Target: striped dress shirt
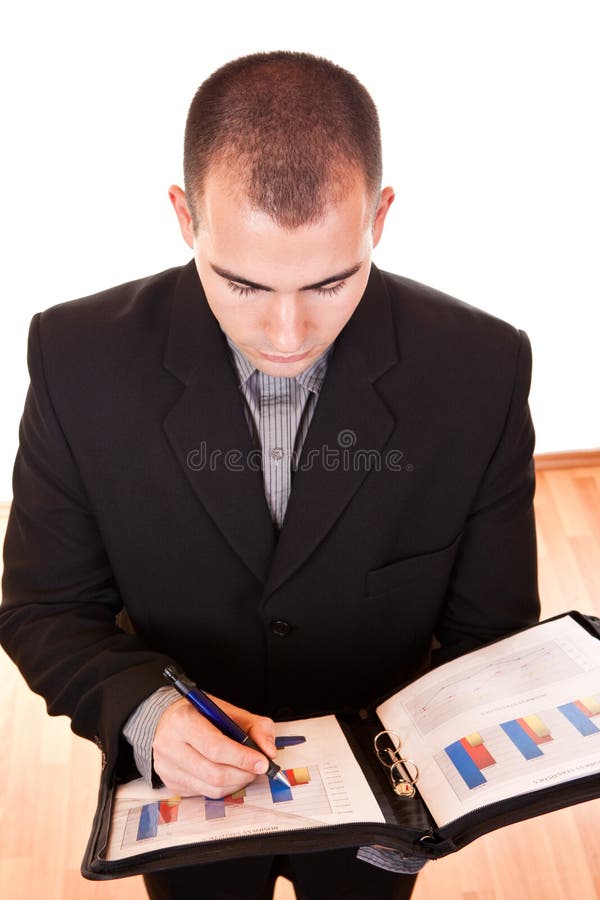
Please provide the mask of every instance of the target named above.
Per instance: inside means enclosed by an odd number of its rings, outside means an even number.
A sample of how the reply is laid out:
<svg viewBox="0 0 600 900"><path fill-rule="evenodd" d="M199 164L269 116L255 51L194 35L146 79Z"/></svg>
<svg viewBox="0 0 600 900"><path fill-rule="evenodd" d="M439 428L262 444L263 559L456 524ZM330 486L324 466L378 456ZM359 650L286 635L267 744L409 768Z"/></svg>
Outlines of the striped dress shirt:
<svg viewBox="0 0 600 900"><path fill-rule="evenodd" d="M291 484L325 376L333 345L327 348L309 368L294 377L279 377L269 375L255 368L231 340L227 337L238 378L239 386L245 400L244 410L256 449L260 450L265 495L276 529L281 530L291 489Z"/></svg>

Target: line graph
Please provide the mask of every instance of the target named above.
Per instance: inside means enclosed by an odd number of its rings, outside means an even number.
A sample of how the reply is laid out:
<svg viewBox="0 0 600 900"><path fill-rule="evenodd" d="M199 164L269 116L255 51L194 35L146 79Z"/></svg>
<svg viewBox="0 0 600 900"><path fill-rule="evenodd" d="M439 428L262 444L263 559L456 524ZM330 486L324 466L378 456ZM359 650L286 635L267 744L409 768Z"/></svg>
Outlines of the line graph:
<svg viewBox="0 0 600 900"><path fill-rule="evenodd" d="M441 683L426 689L405 701L405 708L420 733L425 736L461 713L467 712L476 705L497 701L535 689L542 688L585 671L585 661L574 647L570 649L568 640L560 643L553 640L514 653L503 658L470 668Z"/></svg>

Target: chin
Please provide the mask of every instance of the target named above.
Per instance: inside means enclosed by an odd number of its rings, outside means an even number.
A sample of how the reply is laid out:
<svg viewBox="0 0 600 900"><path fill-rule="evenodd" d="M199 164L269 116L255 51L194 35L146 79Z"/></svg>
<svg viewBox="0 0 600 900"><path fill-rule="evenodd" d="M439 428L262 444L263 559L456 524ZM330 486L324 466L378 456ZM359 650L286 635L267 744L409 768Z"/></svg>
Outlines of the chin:
<svg viewBox="0 0 600 900"><path fill-rule="evenodd" d="M275 377L287 377L292 378L299 374L307 368L311 364L312 360L303 361L292 364L278 364L266 361L257 361L256 368L268 375Z"/></svg>
<svg viewBox="0 0 600 900"><path fill-rule="evenodd" d="M265 373L274 376L294 377L302 372L310 366L319 355L313 350L306 353L301 359L277 362L277 361L264 358L261 354L254 354L252 361L256 368Z"/></svg>

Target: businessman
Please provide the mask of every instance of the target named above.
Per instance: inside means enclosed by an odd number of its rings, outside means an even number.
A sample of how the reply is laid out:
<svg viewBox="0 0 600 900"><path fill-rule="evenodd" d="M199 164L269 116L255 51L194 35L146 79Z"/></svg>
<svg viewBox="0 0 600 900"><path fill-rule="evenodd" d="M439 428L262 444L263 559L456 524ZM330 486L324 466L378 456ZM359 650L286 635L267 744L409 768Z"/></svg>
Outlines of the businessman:
<svg viewBox="0 0 600 900"><path fill-rule="evenodd" d="M14 471L14 494L6 538L0 637L32 688L46 698L50 714L69 714L74 731L98 743L111 770L135 764L143 776L183 794L227 795L253 780L275 755L273 720L361 710L426 669L538 619L534 517L533 431L528 405L531 359L527 335L495 317L414 281L380 270L371 260L395 195L383 187L378 116L371 97L353 75L326 60L302 53L276 52L246 56L222 66L199 87L188 112L184 146L184 189L174 185L168 191L184 240L194 254L189 263L36 313L31 322L28 349L30 378ZM408 898L420 863L379 848L363 847L174 869L145 877L150 898L269 898L278 872L292 879L299 898ZM163 667L175 663L215 698L263 750L255 752L225 738L163 682Z"/></svg>

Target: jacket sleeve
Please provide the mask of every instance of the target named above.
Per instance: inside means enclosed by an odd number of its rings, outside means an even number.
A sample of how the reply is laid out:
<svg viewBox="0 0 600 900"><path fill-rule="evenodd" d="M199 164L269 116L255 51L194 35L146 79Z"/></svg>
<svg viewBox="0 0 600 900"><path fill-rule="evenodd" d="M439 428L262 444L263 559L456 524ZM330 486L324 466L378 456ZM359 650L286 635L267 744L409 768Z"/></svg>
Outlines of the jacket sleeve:
<svg viewBox="0 0 600 900"><path fill-rule="evenodd" d="M432 665L438 665L471 649L538 621L540 612L537 582L537 555L533 500L535 488L533 453L535 438L528 402L531 373L531 349L527 335L521 331L518 335L519 342L510 403L501 435L479 485L466 522L459 552L453 571L443 612L436 629L436 638L441 646L433 650Z"/></svg>
<svg viewBox="0 0 600 900"><path fill-rule="evenodd" d="M162 668L174 661L145 647L139 638L120 629L115 621L123 605L107 554L72 452L55 413L45 377L40 329L40 312L31 321L28 343L29 386L19 430L19 446L13 472L13 496L4 547L3 601L0 610L0 641L22 672L31 689L45 698L49 714L70 716L74 732L94 742L116 760L122 726L136 705L163 684Z"/></svg>

